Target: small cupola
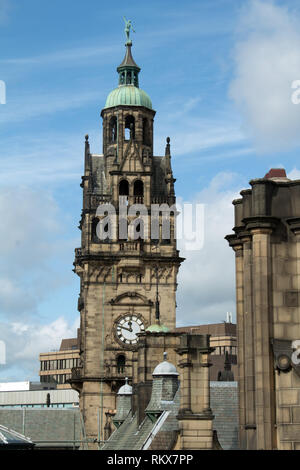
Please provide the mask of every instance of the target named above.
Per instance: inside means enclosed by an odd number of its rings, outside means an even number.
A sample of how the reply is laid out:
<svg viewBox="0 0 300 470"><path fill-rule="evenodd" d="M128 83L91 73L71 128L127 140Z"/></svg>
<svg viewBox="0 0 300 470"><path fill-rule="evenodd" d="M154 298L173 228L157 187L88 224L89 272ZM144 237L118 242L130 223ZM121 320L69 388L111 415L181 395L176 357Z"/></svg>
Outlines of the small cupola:
<svg viewBox="0 0 300 470"><path fill-rule="evenodd" d="M132 85L138 88L139 86L139 81L138 76L141 69L138 66L133 59L131 50L132 44L126 44L126 51L125 56L122 62L117 69L119 76L119 86L126 85Z"/></svg>
<svg viewBox="0 0 300 470"><path fill-rule="evenodd" d="M153 377L152 392L150 401L145 411L146 414L152 422L155 422L164 411L171 409L174 404L174 398L179 386L178 373L175 366L167 360L167 353L165 352L163 361L155 367L152 375Z"/></svg>
<svg viewBox="0 0 300 470"><path fill-rule="evenodd" d="M120 427L122 423L123 423L130 412L132 408L132 387L128 383L128 379L126 376L125 380L125 384L119 390L117 394L117 404L116 413L112 420L116 428Z"/></svg>
<svg viewBox="0 0 300 470"><path fill-rule="evenodd" d="M129 106L141 106L152 110L152 103L150 98L146 92L139 88L139 76L140 68L133 59L131 48L132 48L132 41L127 41L125 45L126 49L125 56L121 64L116 68L119 75L118 87L111 91L107 97L104 109L122 105Z"/></svg>

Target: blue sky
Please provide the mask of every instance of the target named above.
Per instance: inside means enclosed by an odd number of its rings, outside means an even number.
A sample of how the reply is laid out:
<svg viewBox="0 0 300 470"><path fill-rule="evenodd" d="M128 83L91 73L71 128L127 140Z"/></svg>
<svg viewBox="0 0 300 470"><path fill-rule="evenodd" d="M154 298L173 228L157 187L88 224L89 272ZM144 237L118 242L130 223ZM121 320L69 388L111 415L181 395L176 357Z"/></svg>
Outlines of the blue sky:
<svg viewBox="0 0 300 470"><path fill-rule="evenodd" d="M78 324L77 300L79 292L79 279L72 271L74 249L80 242L79 222L81 209L80 177L83 171L84 135L89 133L92 152L101 153L101 111L108 93L117 86L116 68L123 59L125 41L123 15L132 20L136 33L132 35L134 59L141 68L140 85L150 96L155 110L155 155L163 155L166 137L170 136L177 195L184 201L205 204L204 245L198 252L187 252L179 244L186 259L178 277L178 325L224 321L227 310L235 314L234 295L234 256L223 238L233 227L233 210L231 202L253 177L262 177L272 167L284 166L291 179L300 177L298 159L300 143L300 108L291 103L291 82L300 78L300 0L279 1L211 0L176 2L168 0L115 2L65 0L52 2L0 0L0 79L6 83L6 105L0 105L0 155L2 174L0 185L0 213L2 222L0 232L0 340L5 341L7 350L6 365L0 365L0 380L38 380L38 352L58 349L62 338L75 335Z"/></svg>

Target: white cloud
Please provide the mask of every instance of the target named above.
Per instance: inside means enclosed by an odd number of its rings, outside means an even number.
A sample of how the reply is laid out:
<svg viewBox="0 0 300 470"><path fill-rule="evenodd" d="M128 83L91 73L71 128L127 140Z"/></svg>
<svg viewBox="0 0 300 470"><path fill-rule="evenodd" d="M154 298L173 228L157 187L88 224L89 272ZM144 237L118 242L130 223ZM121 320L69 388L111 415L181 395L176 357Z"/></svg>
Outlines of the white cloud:
<svg viewBox="0 0 300 470"><path fill-rule="evenodd" d="M187 324L192 325L220 322L226 319L226 312L235 313L235 270L234 266L235 260L233 252L224 238L227 234L232 233L232 228L234 224L234 209L231 201L238 197L241 186L241 179L234 173L221 173L215 176L208 186L195 196L193 202L205 204L204 229L204 244L202 249L198 251L185 251L183 241L179 243L180 255L186 258L179 271L177 300L178 304L177 315L177 322L178 326Z"/></svg>
<svg viewBox="0 0 300 470"><path fill-rule="evenodd" d="M0 272L0 311L3 316L20 319L37 314L39 302L52 295L54 290L64 286L72 279L65 279L65 274L60 271L62 260L68 257L65 253L72 253L75 245L75 240L70 241L66 238L65 223L55 201L51 195L45 191L37 191L23 187L1 188L0 193L0 218L3 222L0 226L0 255L1 259ZM56 263L51 264L54 258Z"/></svg>
<svg viewBox="0 0 300 470"><path fill-rule="evenodd" d="M36 322L25 323L21 322L11 322L13 323L4 322L0 323L0 340L5 341L6 351L6 364L1 366L0 370L1 372L0 376L1 380L9 381L18 380L38 380L39 362L39 353L58 350L62 339L67 338L76 337L79 324L79 317L70 325L62 315L58 319L46 324L40 324Z"/></svg>
<svg viewBox="0 0 300 470"><path fill-rule="evenodd" d="M291 86L294 80L300 79L300 45L299 18L287 7L279 6L270 1L254 0L247 4L242 10L239 26L239 38L236 45L234 54L235 66L235 76L230 87L230 94L244 118L246 132L250 133L259 151L264 152L286 149L300 145L300 107L291 102L292 91Z"/></svg>
<svg viewBox="0 0 300 470"><path fill-rule="evenodd" d="M300 170L298 170L295 166L291 171L287 173L287 177L292 180L296 180L300 179Z"/></svg>
<svg viewBox="0 0 300 470"><path fill-rule="evenodd" d="M99 90L80 91L79 94L77 89L75 93L70 92L58 93L47 93L39 94L36 92L28 95L16 96L12 98L7 95L6 101L6 105L1 107L0 123L3 125L7 125L12 123L25 121L40 116L53 114L58 112L60 113L69 110L79 108L91 103L101 103L106 95L98 89Z"/></svg>
<svg viewBox="0 0 300 470"><path fill-rule="evenodd" d="M163 147L167 135L171 136L172 152L173 156L182 155L188 155L195 152L201 152L212 149L224 147L222 151L233 146L238 146L242 149L246 142L245 135L235 117L230 112L225 109L216 111L213 118L199 116L199 112L197 104L201 99L200 96L187 101L178 98L171 102L167 102L160 112L158 131L155 135L155 147L159 153L163 152ZM162 129L168 129L166 134L162 134Z"/></svg>
<svg viewBox="0 0 300 470"><path fill-rule="evenodd" d="M35 65L37 66L59 64L67 65L74 64L78 65L85 61L94 60L101 57L101 62L105 57L109 60L112 54L119 51L119 45L113 45L109 46L103 46L99 47L95 46L77 47L51 52L41 55L29 57L16 58L4 59L0 61L1 63L6 64L19 65L23 67L27 66L31 67ZM1 11L1 2L0 4L0 13Z"/></svg>

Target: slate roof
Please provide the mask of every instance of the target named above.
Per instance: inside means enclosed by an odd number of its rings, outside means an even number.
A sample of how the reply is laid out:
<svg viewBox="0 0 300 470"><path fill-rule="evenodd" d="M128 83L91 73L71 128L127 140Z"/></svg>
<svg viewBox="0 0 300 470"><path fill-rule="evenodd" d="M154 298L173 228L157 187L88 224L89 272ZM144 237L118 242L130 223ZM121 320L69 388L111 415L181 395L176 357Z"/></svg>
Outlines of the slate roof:
<svg viewBox="0 0 300 470"><path fill-rule="evenodd" d="M103 155L91 155L91 162L92 184L92 188L94 193L99 194L106 194L106 180L105 176L104 157Z"/></svg>
<svg viewBox="0 0 300 470"><path fill-rule="evenodd" d="M138 427L137 416L138 415L130 413L120 427L115 430L102 448L102 450L142 450L147 441L147 448L151 448L151 443L157 435L159 438L159 433L169 433L169 435L178 431L178 421L176 417L178 413L180 402L179 390L177 390L174 399L175 400L162 402L164 406L164 410L161 417L166 418L161 420L162 426L155 432L158 421L153 423L147 415L142 423Z"/></svg>
<svg viewBox="0 0 300 470"><path fill-rule="evenodd" d="M166 196L167 194L167 186L165 182L166 172L166 161L165 157L158 157L156 156L152 158L153 165L152 168L153 173L152 186L152 196L157 197Z"/></svg>

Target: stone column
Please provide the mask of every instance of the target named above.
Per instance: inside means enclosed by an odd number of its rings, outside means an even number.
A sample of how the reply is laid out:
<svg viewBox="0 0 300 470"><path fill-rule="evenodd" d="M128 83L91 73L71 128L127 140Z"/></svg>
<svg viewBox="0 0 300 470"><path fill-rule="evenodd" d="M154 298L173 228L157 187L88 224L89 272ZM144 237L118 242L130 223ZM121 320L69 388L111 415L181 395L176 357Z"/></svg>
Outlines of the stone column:
<svg viewBox="0 0 300 470"><path fill-rule="evenodd" d="M245 449L246 445L245 424L246 424L245 389L245 352L244 329L244 258L243 243L236 243L233 247L235 254L236 282L236 310L237 332L237 346L238 368L238 376L237 378L239 390L239 444L241 449Z"/></svg>
<svg viewBox="0 0 300 470"><path fill-rule="evenodd" d="M270 324L272 321L270 314L270 286L271 280L270 245L270 236L273 228L258 227L251 230L253 241L252 247L253 251L252 261L253 263L253 276L252 281L253 285L254 335L255 387L256 432L257 442L257 449L271 450L273 447L273 441L274 427L273 417L274 409L273 396L274 392L272 356L270 345Z"/></svg>
<svg viewBox="0 0 300 470"><path fill-rule="evenodd" d="M243 376L245 396L244 397L245 415L244 432L245 440L243 448L253 450L257 448L256 435L255 397L255 363L254 340L255 335L254 331L253 310L253 284L252 261L252 242L250 234L243 236L243 284L244 288L243 319L243 327L242 325L244 347L243 358Z"/></svg>
<svg viewBox="0 0 300 470"><path fill-rule="evenodd" d="M179 364L181 371L180 409L178 416L180 432L180 450L198 450L203 449L211 450L213 446L213 430L212 426L213 418L210 407L209 387L208 360L209 354L211 350L209 346L209 335L191 335L185 334L180 337L180 346L176 351L182 358Z"/></svg>

